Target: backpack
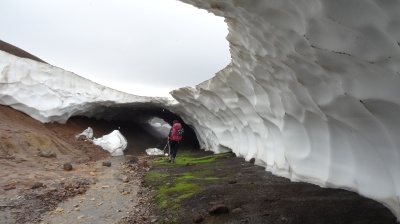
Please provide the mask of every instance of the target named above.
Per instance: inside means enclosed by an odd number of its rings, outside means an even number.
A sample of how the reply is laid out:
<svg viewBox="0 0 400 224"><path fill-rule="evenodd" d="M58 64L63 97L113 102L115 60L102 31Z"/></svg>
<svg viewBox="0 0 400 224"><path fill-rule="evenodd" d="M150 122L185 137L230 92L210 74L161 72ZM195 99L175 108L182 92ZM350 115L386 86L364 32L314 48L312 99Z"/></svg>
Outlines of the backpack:
<svg viewBox="0 0 400 224"><path fill-rule="evenodd" d="M182 128L178 130L178 135L181 135L179 136L183 135L184 131L184 129Z"/></svg>

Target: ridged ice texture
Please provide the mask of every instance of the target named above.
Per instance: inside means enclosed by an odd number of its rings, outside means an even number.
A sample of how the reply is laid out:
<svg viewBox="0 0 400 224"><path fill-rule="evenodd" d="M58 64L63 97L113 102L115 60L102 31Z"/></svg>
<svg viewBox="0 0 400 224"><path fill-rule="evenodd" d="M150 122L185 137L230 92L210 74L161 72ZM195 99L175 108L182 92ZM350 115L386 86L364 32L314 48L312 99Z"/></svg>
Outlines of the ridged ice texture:
<svg viewBox="0 0 400 224"><path fill-rule="evenodd" d="M168 103L167 99L162 98L142 97L124 93L95 83L71 72L46 64L23 58L16 57L0 50L0 104L10 106L25 113L38 120L44 123L57 121L55 122L65 123L70 116L82 115L107 119L111 119L115 118L116 114L105 114L104 111L113 107L115 112L119 108L134 108L136 104L147 103L151 103L155 105L163 105Z"/></svg>
<svg viewBox="0 0 400 224"><path fill-rule="evenodd" d="M182 88L171 93L181 104L180 113L188 123L193 125L203 148L217 152L232 151L248 160L255 158L256 162L275 174L324 186L350 189L384 204L399 218L400 214L400 63L400 1L390 0L255 0L249 1L235 0L182 0L182 1L224 17L230 29L227 39L230 43L232 62L213 78L200 84L195 88Z"/></svg>

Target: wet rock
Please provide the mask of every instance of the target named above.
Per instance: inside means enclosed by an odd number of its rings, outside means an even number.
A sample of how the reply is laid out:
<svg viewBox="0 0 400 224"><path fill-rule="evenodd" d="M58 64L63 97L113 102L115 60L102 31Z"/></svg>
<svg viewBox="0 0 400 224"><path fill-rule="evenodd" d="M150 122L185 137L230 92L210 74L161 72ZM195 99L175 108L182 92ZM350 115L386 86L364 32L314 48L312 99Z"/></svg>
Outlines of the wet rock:
<svg viewBox="0 0 400 224"><path fill-rule="evenodd" d="M226 205L222 204L219 204L214 206L209 210L209 214L214 215L216 215L224 213L229 213L229 209Z"/></svg>
<svg viewBox="0 0 400 224"><path fill-rule="evenodd" d="M111 166L111 162L107 161L105 161L101 164L104 166L110 167Z"/></svg>
<svg viewBox="0 0 400 224"><path fill-rule="evenodd" d="M204 217L200 214L196 213L192 215L192 219L193 223L201 223L204 219Z"/></svg>
<svg viewBox="0 0 400 224"><path fill-rule="evenodd" d="M63 169L67 171L71 171L72 169L73 168L71 163L64 163L63 165Z"/></svg>
<svg viewBox="0 0 400 224"><path fill-rule="evenodd" d="M38 154L38 156L48 158L53 158L57 157L55 153L54 152L46 151L40 151Z"/></svg>

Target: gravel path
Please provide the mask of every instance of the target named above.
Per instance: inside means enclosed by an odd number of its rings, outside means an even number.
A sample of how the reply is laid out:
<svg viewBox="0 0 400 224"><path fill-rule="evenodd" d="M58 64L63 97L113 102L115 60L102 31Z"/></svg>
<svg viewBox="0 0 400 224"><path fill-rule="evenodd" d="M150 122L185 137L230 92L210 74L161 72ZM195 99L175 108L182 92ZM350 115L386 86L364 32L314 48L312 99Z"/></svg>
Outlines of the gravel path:
<svg viewBox="0 0 400 224"><path fill-rule="evenodd" d="M100 224L115 223L128 215L129 211L132 211L132 208L138 204L138 199L137 195L139 188L139 182L129 178L129 175L124 175L124 164L128 159L128 157L113 157L105 160L111 162L111 166L109 167L101 165L103 161L97 162L91 173L96 176L96 180L86 193L67 200L59 204L58 207L43 217L42 223L52 224L71 223L95 223Z"/></svg>

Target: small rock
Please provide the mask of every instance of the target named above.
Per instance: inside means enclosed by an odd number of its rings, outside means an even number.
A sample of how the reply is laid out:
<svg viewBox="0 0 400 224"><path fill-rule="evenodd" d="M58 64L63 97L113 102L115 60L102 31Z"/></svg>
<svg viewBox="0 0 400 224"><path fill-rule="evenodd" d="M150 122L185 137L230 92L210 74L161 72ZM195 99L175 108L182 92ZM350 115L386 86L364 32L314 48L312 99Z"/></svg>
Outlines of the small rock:
<svg viewBox="0 0 400 224"><path fill-rule="evenodd" d="M156 219L153 219L152 218L151 223L155 223L159 220Z"/></svg>
<svg viewBox="0 0 400 224"><path fill-rule="evenodd" d="M133 164L138 162L138 158L137 157L133 157L133 158L129 160L129 163Z"/></svg>
<svg viewBox="0 0 400 224"><path fill-rule="evenodd" d="M204 219L205 218L201 215L197 213L192 215L192 219L193 223L201 223Z"/></svg>
<svg viewBox="0 0 400 224"><path fill-rule="evenodd" d="M7 191L8 190L16 189L16 186L14 185L6 185L8 186L4 186L3 189Z"/></svg>
<svg viewBox="0 0 400 224"><path fill-rule="evenodd" d="M243 210L240 208L236 208L232 210L232 213L239 213Z"/></svg>
<svg viewBox="0 0 400 224"><path fill-rule="evenodd" d="M227 183L232 184L236 184L238 182L235 180L231 180Z"/></svg>
<svg viewBox="0 0 400 224"><path fill-rule="evenodd" d="M252 160L251 158L249 162L253 164L255 163L255 158L252 158Z"/></svg>
<svg viewBox="0 0 400 224"><path fill-rule="evenodd" d="M44 187L44 184L39 182L35 182L31 187L31 189L34 189Z"/></svg>
<svg viewBox="0 0 400 224"><path fill-rule="evenodd" d="M47 151L40 151L38 154L38 156L48 158L52 158L57 157L55 153Z"/></svg>
<svg viewBox="0 0 400 224"><path fill-rule="evenodd" d="M213 206L209 211L209 214L214 215L216 215L224 213L229 213L229 209L226 205L222 204L221 204Z"/></svg>
<svg viewBox="0 0 400 224"><path fill-rule="evenodd" d="M63 169L67 171L71 171L72 169L73 168L71 163L64 163L63 165Z"/></svg>
<svg viewBox="0 0 400 224"><path fill-rule="evenodd" d="M104 166L110 167L111 166L111 162L107 161L105 161L101 164Z"/></svg>
<svg viewBox="0 0 400 224"><path fill-rule="evenodd" d="M86 189L84 188L79 188L78 190L80 194L84 194L86 191Z"/></svg>
<svg viewBox="0 0 400 224"><path fill-rule="evenodd" d="M122 181L126 183L130 181L129 180L127 176L124 176L122 179Z"/></svg>
<svg viewBox="0 0 400 224"><path fill-rule="evenodd" d="M62 208L58 207L53 211L58 212L63 212L65 210Z"/></svg>

